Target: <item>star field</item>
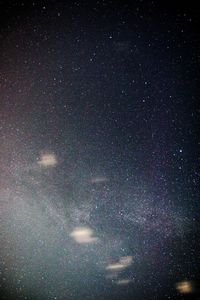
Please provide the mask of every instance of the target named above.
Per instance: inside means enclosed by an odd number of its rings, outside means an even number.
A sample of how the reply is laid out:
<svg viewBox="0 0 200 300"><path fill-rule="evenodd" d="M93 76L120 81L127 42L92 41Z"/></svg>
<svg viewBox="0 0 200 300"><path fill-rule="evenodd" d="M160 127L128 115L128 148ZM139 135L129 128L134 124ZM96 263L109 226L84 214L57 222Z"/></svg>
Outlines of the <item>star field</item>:
<svg viewBox="0 0 200 300"><path fill-rule="evenodd" d="M131 4L126 1L49 1L1 1L0 8L0 178L0 298L4 300L11 299L43 300L86 299L199 299L199 260L200 256L199 187L200 172L199 167L199 94L199 10L192 4L160 3L156 1L135 1Z"/></svg>

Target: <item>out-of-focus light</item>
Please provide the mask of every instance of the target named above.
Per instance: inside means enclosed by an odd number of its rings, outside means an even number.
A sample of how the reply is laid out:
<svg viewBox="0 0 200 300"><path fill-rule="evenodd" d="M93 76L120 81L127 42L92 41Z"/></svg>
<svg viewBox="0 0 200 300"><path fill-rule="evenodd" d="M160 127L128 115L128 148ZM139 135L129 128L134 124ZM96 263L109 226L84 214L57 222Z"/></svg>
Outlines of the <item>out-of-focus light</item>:
<svg viewBox="0 0 200 300"><path fill-rule="evenodd" d="M119 262L113 264L109 264L106 268L106 270L115 271L119 271L124 269L131 265L133 260L132 257L133 256L127 256L125 257L121 257L119 261Z"/></svg>
<svg viewBox="0 0 200 300"><path fill-rule="evenodd" d="M105 177L101 176L103 177L99 176L97 177L95 177L91 178L91 183L102 183L107 182L110 180L106 177Z"/></svg>
<svg viewBox="0 0 200 300"><path fill-rule="evenodd" d="M87 227L77 227L71 232L70 236L78 243L83 243L81 244L88 243L95 243L98 239L99 238L93 237L93 230Z"/></svg>
<svg viewBox="0 0 200 300"><path fill-rule="evenodd" d="M39 161L38 162L39 165L43 167L52 167L56 165L57 164L57 160L55 155L51 153L44 153L46 154L42 154Z"/></svg>
<svg viewBox="0 0 200 300"><path fill-rule="evenodd" d="M127 285L128 284L133 280L129 279L120 279L116 281L116 284L119 285Z"/></svg>
<svg viewBox="0 0 200 300"><path fill-rule="evenodd" d="M121 257L120 259L120 263L127 267L131 265L133 260L132 257L133 256L127 256L125 257Z"/></svg>
<svg viewBox="0 0 200 300"><path fill-rule="evenodd" d="M194 290L192 282L188 281L184 281L176 283L176 288L180 293L185 294L192 293Z"/></svg>
<svg viewBox="0 0 200 300"><path fill-rule="evenodd" d="M115 264L110 264L105 268L108 270L113 270L113 271L117 270L124 269L124 265L120 264L121 263L117 263Z"/></svg>

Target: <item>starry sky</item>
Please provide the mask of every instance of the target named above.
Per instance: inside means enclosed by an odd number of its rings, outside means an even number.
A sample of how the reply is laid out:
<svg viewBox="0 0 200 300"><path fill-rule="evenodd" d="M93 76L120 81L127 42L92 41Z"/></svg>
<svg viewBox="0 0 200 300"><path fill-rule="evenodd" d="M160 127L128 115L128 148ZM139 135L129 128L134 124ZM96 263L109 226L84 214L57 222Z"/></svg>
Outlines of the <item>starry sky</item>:
<svg viewBox="0 0 200 300"><path fill-rule="evenodd" d="M46 300L106 300L199 299L200 285L200 204L199 200L200 158L199 120L200 108L199 98L200 94L200 37L199 33L200 13L197 4L153 1L114 1L110 0L90 1L0 1L0 233L0 299Z"/></svg>

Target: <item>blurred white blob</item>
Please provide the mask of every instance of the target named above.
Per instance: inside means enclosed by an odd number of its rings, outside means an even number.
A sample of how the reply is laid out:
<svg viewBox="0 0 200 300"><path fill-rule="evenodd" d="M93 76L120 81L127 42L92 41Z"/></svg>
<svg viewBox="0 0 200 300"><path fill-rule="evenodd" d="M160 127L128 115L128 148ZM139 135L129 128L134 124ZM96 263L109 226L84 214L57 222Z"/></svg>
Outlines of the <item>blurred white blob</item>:
<svg viewBox="0 0 200 300"><path fill-rule="evenodd" d="M113 264L111 264L106 267L107 270L111 270L115 271L116 270L120 270L125 268L123 264L117 263Z"/></svg>
<svg viewBox="0 0 200 300"><path fill-rule="evenodd" d="M130 283L131 282L133 281L130 279L120 279L116 281L116 284L119 285L126 285Z"/></svg>
<svg viewBox="0 0 200 300"><path fill-rule="evenodd" d="M185 294L191 293L195 290L194 289L193 285L191 281L184 281L176 283L176 288L180 293Z"/></svg>
<svg viewBox="0 0 200 300"><path fill-rule="evenodd" d="M119 261L119 262L113 264L109 264L106 268L106 270L115 271L119 271L124 269L131 265L133 260L132 257L133 256L127 256L125 257L121 257Z"/></svg>
<svg viewBox="0 0 200 300"><path fill-rule="evenodd" d="M97 241L99 239L95 237L93 237L93 230L87 227L78 227L76 228L71 232L70 236L78 243L93 243Z"/></svg>
<svg viewBox="0 0 200 300"><path fill-rule="evenodd" d="M52 167L56 165L57 164L57 160L55 155L51 153L46 153L42 154L39 161L38 162L39 165L43 167Z"/></svg>
<svg viewBox="0 0 200 300"><path fill-rule="evenodd" d="M91 183L100 183L107 182L110 180L106 177L105 177L101 176L103 177L99 176L97 177L95 177L91 178Z"/></svg>

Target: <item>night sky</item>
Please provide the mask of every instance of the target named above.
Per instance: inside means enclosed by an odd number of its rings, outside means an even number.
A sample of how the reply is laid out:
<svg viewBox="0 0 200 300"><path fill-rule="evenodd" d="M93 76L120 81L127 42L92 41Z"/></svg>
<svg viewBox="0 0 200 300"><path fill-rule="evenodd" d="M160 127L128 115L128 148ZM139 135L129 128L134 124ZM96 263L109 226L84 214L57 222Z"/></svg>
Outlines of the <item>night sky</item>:
<svg viewBox="0 0 200 300"><path fill-rule="evenodd" d="M55 300L122 300L199 299L200 283L200 203L199 199L200 157L199 119L200 115L200 9L190 1L186 5L182 3L158 1L113 1L109 0L89 1L0 1L0 288L0 299Z"/></svg>

